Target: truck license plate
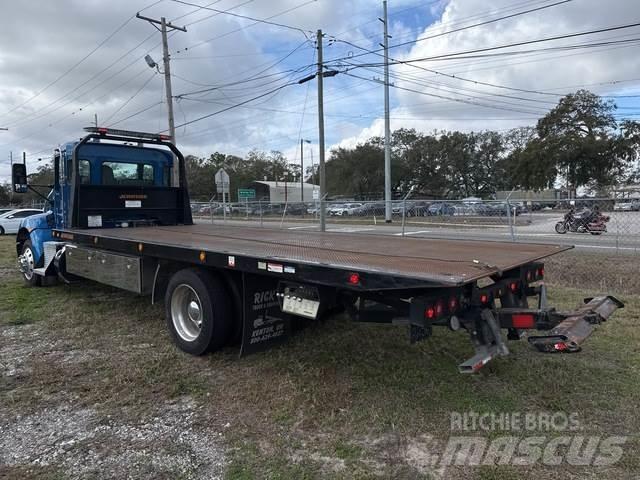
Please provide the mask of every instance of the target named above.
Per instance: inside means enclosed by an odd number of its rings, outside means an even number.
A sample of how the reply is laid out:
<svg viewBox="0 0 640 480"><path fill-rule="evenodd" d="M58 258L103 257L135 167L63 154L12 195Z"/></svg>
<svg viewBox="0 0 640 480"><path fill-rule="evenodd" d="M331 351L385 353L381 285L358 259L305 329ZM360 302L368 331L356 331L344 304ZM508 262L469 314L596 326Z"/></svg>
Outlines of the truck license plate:
<svg viewBox="0 0 640 480"><path fill-rule="evenodd" d="M293 296L285 296L283 300L283 304L282 308L283 312L312 319L316 319L318 313L320 302L318 301L301 298Z"/></svg>

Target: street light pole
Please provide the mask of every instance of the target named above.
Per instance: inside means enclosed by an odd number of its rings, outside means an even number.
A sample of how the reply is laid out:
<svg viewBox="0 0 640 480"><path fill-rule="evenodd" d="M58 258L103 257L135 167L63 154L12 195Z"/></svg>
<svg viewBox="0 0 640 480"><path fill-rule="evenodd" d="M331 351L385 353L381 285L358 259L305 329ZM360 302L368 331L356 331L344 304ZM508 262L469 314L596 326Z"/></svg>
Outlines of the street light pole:
<svg viewBox="0 0 640 480"><path fill-rule="evenodd" d="M310 140L306 140L301 138L300 141L300 149L301 165L300 163L301 169L301 176L300 180L301 184L301 194L300 201L304 203L304 167L303 150L303 146L305 142L311 144Z"/></svg>

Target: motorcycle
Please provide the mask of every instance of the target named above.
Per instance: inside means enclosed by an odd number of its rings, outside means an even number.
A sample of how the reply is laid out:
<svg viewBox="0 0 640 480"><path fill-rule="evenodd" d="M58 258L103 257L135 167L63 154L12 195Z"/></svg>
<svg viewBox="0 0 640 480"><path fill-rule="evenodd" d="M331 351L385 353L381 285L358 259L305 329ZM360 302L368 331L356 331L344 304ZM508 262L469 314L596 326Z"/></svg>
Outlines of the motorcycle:
<svg viewBox="0 0 640 480"><path fill-rule="evenodd" d="M556 233L560 234L564 234L568 232L577 233L589 233L593 235L600 235L607 231L606 224L611 218L598 212L592 212L587 210L582 212L577 213L570 211L566 213L563 220L556 223L555 228Z"/></svg>

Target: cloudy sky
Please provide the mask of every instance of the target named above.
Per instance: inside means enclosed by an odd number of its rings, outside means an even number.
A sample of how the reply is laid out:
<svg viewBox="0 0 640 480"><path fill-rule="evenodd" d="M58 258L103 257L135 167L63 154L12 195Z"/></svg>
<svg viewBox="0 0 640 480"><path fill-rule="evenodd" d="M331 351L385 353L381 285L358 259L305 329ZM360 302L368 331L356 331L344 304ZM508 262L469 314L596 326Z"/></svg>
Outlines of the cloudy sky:
<svg viewBox="0 0 640 480"><path fill-rule="evenodd" d="M136 12L155 18L163 16L188 30L173 32L169 38L178 145L188 154L207 155L216 151L243 155L252 149L283 151L293 163L299 156L299 138L311 140L305 147L306 165L318 158L317 97L316 82L296 83L313 71L316 60L315 33L320 27L324 33L324 57L327 67L341 73L325 80L325 122L328 147L353 144L383 133L382 36L382 1L373 0L198 0L56 0L2 1L3 25L0 35L0 126L10 130L0 132L0 181L8 179L10 151L16 157L27 151L30 172L57 144L82 136L82 127L93 123L95 114L101 126L159 132L167 129L164 77L148 67L143 59L146 54L161 63L162 54L160 33L150 24L135 18ZM640 22L640 3L636 0L389 0L392 129L405 127L428 131L436 129L462 130L501 129L533 124L565 94L584 87L611 98L618 106L618 118L636 118L640 110L640 26L625 27Z"/></svg>

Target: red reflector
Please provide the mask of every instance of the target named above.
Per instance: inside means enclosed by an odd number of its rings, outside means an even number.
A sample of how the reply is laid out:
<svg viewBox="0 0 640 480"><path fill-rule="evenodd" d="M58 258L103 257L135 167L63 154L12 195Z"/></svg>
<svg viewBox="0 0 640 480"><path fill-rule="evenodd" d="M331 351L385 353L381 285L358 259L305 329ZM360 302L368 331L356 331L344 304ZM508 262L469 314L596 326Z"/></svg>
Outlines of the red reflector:
<svg viewBox="0 0 640 480"><path fill-rule="evenodd" d="M534 328L535 324L535 320L534 315L530 314L513 314L512 317L512 323L514 328L527 329Z"/></svg>
<svg viewBox="0 0 640 480"><path fill-rule="evenodd" d="M348 279L349 284L356 285L360 283L360 279L359 274L355 273L351 273Z"/></svg>
<svg viewBox="0 0 640 480"><path fill-rule="evenodd" d="M480 302L483 303L487 303L489 299L488 295L486 294L481 294L480 297Z"/></svg>
<svg viewBox="0 0 640 480"><path fill-rule="evenodd" d="M512 292L516 292L518 288L518 284L517 282L514 282L510 283L509 287Z"/></svg>
<svg viewBox="0 0 640 480"><path fill-rule="evenodd" d="M433 319L435 316L435 309L432 307L428 307L425 311L425 317L429 319Z"/></svg>
<svg viewBox="0 0 640 480"><path fill-rule="evenodd" d="M554 344L554 349L557 351L563 351L567 349L568 348L566 344L567 343L561 342Z"/></svg>
<svg viewBox="0 0 640 480"><path fill-rule="evenodd" d="M435 310L437 316L442 315L442 314L444 311L444 304L442 300L440 300L436 303Z"/></svg>
<svg viewBox="0 0 640 480"><path fill-rule="evenodd" d="M452 297L449 301L448 305L450 311L454 311L456 309L457 305L457 299L454 297Z"/></svg>

